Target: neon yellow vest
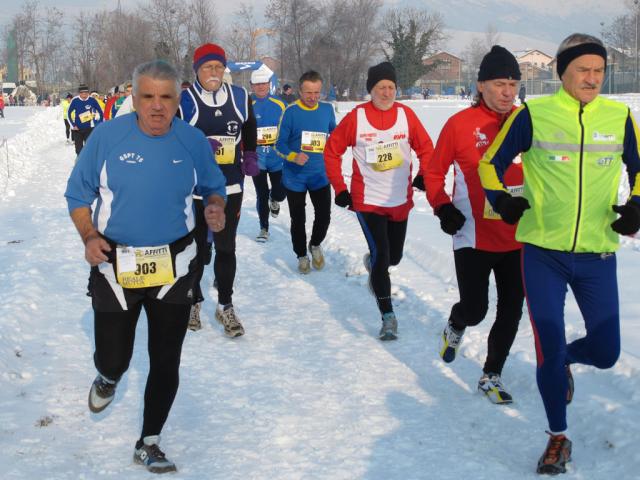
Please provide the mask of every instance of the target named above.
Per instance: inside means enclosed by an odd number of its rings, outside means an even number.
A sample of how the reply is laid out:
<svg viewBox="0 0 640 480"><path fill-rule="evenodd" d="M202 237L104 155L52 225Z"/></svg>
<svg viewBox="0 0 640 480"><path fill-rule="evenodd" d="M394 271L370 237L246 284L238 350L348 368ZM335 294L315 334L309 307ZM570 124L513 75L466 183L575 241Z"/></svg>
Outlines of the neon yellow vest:
<svg viewBox="0 0 640 480"><path fill-rule="evenodd" d="M618 190L622 165L622 156L626 121L629 114L628 106L600 96L581 108L579 102L562 89L556 94L527 102L532 121L533 135L531 149L522 155L525 181L524 194L532 208L526 211L519 223L516 235L517 240L560 251L589 252L614 252L618 246L618 235L609 226L617 217L610 207L618 202Z"/></svg>
<svg viewBox="0 0 640 480"><path fill-rule="evenodd" d="M68 110L70 105L70 101L66 99L62 99L61 102L63 117L63 119L66 119L67 117Z"/></svg>

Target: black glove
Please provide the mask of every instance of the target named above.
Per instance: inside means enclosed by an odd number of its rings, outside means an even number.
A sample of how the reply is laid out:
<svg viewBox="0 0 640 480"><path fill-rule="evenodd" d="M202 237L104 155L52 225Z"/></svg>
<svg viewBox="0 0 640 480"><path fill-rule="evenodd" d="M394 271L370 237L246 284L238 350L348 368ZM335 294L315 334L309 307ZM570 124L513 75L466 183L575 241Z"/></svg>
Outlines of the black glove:
<svg viewBox="0 0 640 480"><path fill-rule="evenodd" d="M426 190L423 177L421 174L417 174L412 183L412 187L413 187L419 190L424 191Z"/></svg>
<svg viewBox="0 0 640 480"><path fill-rule="evenodd" d="M613 205L612 210L621 215L618 219L611 223L611 228L616 232L622 235L628 235L635 234L640 228L640 205L630 200L624 205Z"/></svg>
<svg viewBox="0 0 640 480"><path fill-rule="evenodd" d="M344 208L352 206L352 199L350 194L348 190L343 190L343 191L336 195L334 200L335 204L339 206Z"/></svg>
<svg viewBox="0 0 640 480"><path fill-rule="evenodd" d="M436 214L440 220L440 226L443 231L452 236L460 230L466 221L466 217L451 203L447 203L442 205L437 209Z"/></svg>
<svg viewBox="0 0 640 480"><path fill-rule="evenodd" d="M525 210L530 208L530 205L527 199L523 197L514 197L504 191L496 200L494 209L502 218L505 223L512 225L516 224L522 216Z"/></svg>

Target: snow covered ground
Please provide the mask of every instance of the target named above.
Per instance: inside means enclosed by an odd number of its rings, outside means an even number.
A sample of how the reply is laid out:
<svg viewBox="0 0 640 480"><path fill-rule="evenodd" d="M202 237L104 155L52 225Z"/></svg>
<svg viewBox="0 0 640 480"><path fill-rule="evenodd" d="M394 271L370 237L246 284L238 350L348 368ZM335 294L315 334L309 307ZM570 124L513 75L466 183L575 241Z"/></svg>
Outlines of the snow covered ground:
<svg viewBox="0 0 640 480"><path fill-rule="evenodd" d="M184 346L180 388L160 445L178 466L180 479L371 479L536 479L535 464L547 441L545 416L535 382L535 357L532 333L526 312L503 376L516 401L510 406L496 406L476 393L494 308L480 326L468 330L457 360L448 366L437 357L439 337L457 293L450 242L421 194L410 219L404 260L392 273L394 303L400 324L400 340L384 343L376 339L380 318L366 285L366 273L360 258L367 248L354 214L334 206L331 226L324 247L328 263L324 271L300 276L290 243L287 205L271 227L271 237L265 245L254 242L258 227L253 186L248 185L238 236L238 265L234 301L248 334L234 341L226 338L212 316L216 292L208 288L203 331L188 333ZM8 108L0 126L0 139L9 138L0 152L0 474L3 479L139 479L156 478L132 462L133 445L139 434L143 393L147 370L146 320L140 321L132 365L119 386L114 403L103 414L91 415L85 401L94 376L92 318L89 298L85 296L88 269L80 240L69 218L63 194L74 159L73 147L65 144L63 123L58 108ZM640 247L628 238L618 253L622 324L622 356L609 372L578 366L574 370L577 392L569 411L569 435L575 447L567 479L640 478L640 453L637 444L640 423L640 297L637 293ZM411 101L434 140L448 117L467 105L466 101ZM584 333L579 311L571 298L567 306L567 338L572 340ZM638 114L640 96L622 97ZM208 266L204 281L210 286L212 271ZM351 105L341 104L338 109L343 115Z"/></svg>

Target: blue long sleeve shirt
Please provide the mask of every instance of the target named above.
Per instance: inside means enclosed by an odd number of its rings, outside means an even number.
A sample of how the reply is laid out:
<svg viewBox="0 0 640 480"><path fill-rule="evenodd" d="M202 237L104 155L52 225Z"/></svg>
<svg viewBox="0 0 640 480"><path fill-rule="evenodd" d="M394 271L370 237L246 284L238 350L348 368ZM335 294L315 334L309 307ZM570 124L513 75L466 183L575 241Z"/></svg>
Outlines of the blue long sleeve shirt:
<svg viewBox="0 0 640 480"><path fill-rule="evenodd" d="M86 207L90 208L97 199L96 207L93 213L93 224L99 232L119 244L134 246L148 246L168 244L186 235L195 227L195 215L192 197L194 193L206 199L213 194L226 198L224 177L216 163L211 161L212 151L209 143L201 132L177 118L173 119L169 132L161 136L150 136L141 131L137 123L137 114L131 113L102 124L94 131L80 154L68 181L65 194L70 212L77 208Z"/></svg>

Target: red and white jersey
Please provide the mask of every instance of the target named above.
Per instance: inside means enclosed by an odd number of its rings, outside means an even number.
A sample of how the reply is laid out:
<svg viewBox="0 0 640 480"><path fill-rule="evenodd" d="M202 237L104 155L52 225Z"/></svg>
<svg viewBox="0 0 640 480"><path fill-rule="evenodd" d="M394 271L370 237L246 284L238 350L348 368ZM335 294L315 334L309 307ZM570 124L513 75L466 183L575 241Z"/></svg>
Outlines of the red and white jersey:
<svg viewBox="0 0 640 480"><path fill-rule="evenodd" d="M507 225L491 207L487 200L478 175L478 164L484 153L497 135L508 115L498 114L490 109L482 102L479 106L468 108L452 116L446 123L439 136L433 156L423 172L429 204L436 210L443 204L451 202L459 209L466 218L464 225L453 237L453 250L468 247L495 252L513 251L520 248L521 244L515 240L516 225ZM514 196L522 193L523 179L521 162L515 162L505 172L505 183ZM454 185L451 199L445 190L445 178L452 164L454 168Z"/></svg>
<svg viewBox="0 0 640 480"><path fill-rule="evenodd" d="M407 182L411 175L411 151L408 140L409 136L407 119L403 109L399 109L395 124L391 129L381 130L372 126L367 119L364 109L357 109L356 145L352 150L353 156L362 177L363 190L362 195L362 203L375 206L386 207L393 207L407 203Z"/></svg>
<svg viewBox="0 0 640 480"><path fill-rule="evenodd" d="M413 206L411 181L412 177L412 159L411 150L416 152L422 170L426 165L433 151L433 145L430 138L414 112L408 107L397 102L388 110L383 111L376 108L371 101L355 108L345 116L330 136L325 148L324 155L327 176L337 194L347 189L342 173L342 156L348 147L352 147L353 156L351 186L350 190L354 211L374 213L387 216L393 221L403 221L407 219L409 212Z"/></svg>

